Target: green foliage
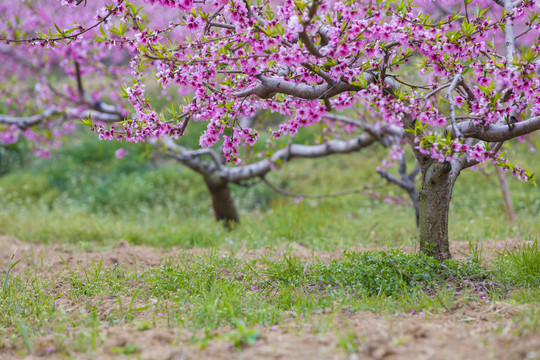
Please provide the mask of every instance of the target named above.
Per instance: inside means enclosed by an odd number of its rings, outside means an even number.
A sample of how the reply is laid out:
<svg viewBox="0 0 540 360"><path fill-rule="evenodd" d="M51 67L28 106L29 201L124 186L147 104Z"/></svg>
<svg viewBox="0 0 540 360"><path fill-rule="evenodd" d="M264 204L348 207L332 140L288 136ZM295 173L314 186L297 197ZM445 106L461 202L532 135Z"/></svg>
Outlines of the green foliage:
<svg viewBox="0 0 540 360"><path fill-rule="evenodd" d="M178 264L173 264L169 261L164 265L154 270L148 272L148 280L153 290L153 295L162 296L168 294L174 294L175 297L198 296L204 295L215 286L220 286L222 281L227 280L227 277L220 273L219 269L223 259L211 254L204 260L197 259L183 258L178 259Z"/></svg>
<svg viewBox="0 0 540 360"><path fill-rule="evenodd" d="M282 258L279 261L275 262L268 259L263 256L262 258L267 268L261 271L268 280L270 285L275 284L286 285L284 286L292 285L293 287L300 284L305 281L306 277L305 275L307 269L299 258L289 254L283 254Z"/></svg>
<svg viewBox="0 0 540 360"><path fill-rule="evenodd" d="M60 191L51 187L46 175L37 173L35 174L28 172L12 172L2 177L1 182L0 193L3 199L9 201L42 201L49 203L60 195Z"/></svg>
<svg viewBox="0 0 540 360"><path fill-rule="evenodd" d="M0 146L0 176L4 175L8 173L16 170L28 164L30 156L27 143L24 141L18 141L17 143L6 146Z"/></svg>
<svg viewBox="0 0 540 360"><path fill-rule="evenodd" d="M271 257L261 257L260 263L254 262L242 263L232 257L218 257L213 253L203 257L178 258L175 266L169 262L157 268L146 271L142 276L152 297L163 298L173 302L176 314L174 319L183 326L190 326L196 329L213 328L228 325L240 328L238 324L249 326L256 324L273 324L280 321L280 311L287 310L293 312L297 318L306 319L318 312L348 304L359 310L405 309L409 311L414 308L411 304L417 303L416 310L424 308L438 308L451 304L452 286L439 290L444 284L463 278L474 279L481 276L481 267L452 261L441 264L423 254L405 254L399 250L386 252L345 253L343 259L326 264L316 259L308 262L287 254L275 259ZM433 294L440 293L433 298L425 293L426 288Z"/></svg>

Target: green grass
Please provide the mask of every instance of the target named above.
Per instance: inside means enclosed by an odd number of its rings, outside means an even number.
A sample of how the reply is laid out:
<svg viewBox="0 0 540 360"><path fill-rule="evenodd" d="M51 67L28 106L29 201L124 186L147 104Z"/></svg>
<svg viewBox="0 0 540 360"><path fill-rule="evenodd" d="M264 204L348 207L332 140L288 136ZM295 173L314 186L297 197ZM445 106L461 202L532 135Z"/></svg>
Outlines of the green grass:
<svg viewBox="0 0 540 360"><path fill-rule="evenodd" d="M0 293L0 348L14 346L24 353L39 353L40 337L52 335L55 351L61 353L79 352L89 354L103 345L102 328L114 325L144 329L160 326L172 327L193 333L192 342L202 347L215 340L224 340L239 348L252 345L258 340L259 332L254 326L271 326L292 321L299 324L312 323L315 332L325 333L338 310L383 312L393 314L448 312L458 298L465 302L480 301L477 290L489 281L492 285L486 293L485 302L512 301L516 294L509 297L508 289L498 284L501 267L484 268L472 260L464 262L448 261L441 264L422 254L405 254L399 250L383 252L347 252L342 259L325 263L315 258L301 259L289 254L241 260L233 254L219 256L213 251L203 256L183 254L167 259L158 267L143 269L116 265L107 267L98 261L85 267L65 265L64 271L53 276L45 276L32 269L10 275ZM534 311L523 318L515 317L517 332L539 332L540 312ZM356 351L350 333L346 330L337 332L338 342L345 351ZM112 351L124 354L137 352L137 346L127 345ZM81 304L74 311L66 312L61 302ZM528 302L538 302L540 294L529 293ZM506 274L520 274L517 269L504 267ZM216 333L211 331L223 328L227 331ZM197 330L204 330L204 336L197 335ZM108 312L99 311L105 306L110 308ZM515 290L520 288L515 284L510 287Z"/></svg>
<svg viewBox="0 0 540 360"><path fill-rule="evenodd" d="M168 323L180 328L211 330L229 326L239 331L231 341L237 346L251 342L256 335L247 328L257 324L270 325L283 322L283 311L292 311L295 317L306 319L323 310L332 311L337 306L349 305L356 309L369 308L403 310L402 299L394 293L394 297L367 295L358 297L358 289L353 286L333 285L329 291L326 284L334 284L336 277L344 277L341 266L350 268L350 262L364 255L352 254L342 262L334 262L329 267L315 261L313 273L309 277L296 279L294 283L276 277L275 272L287 273L289 268L288 262L292 261L305 268L305 261L287 256L275 261L271 260L242 262L234 257L219 257L212 253L207 256L192 256L170 260L158 267L141 272L121 266L104 267L101 262L92 264L85 268L66 266L66 271L48 280L31 273L10 275L0 295L0 336L22 343L29 351L33 351L32 339L46 333L64 331L66 326L81 321L73 330L64 335L74 341L91 342L96 340L91 334L82 340L76 329L94 328L99 323L133 322L133 312L149 310L155 323L157 315L167 317ZM117 298L129 298L129 307L119 303L114 305L115 310L106 319L97 319L98 299L101 294L110 294ZM424 269L426 258L418 255L403 255L396 252L391 255L396 259L405 256L413 268L406 268L415 276L415 268L425 274L438 271ZM62 297L74 301L86 301L86 306L69 315L56 306L57 299ZM413 286L397 278L391 278L399 290L411 296L423 296L421 287ZM58 293L56 285L67 282L69 288L67 292ZM392 273L395 269L388 262L382 262L379 267ZM133 305L138 298L149 304L138 308ZM369 271L370 267L358 261L359 267ZM380 254L373 254L373 259L380 259ZM435 310L440 307L431 303Z"/></svg>
<svg viewBox="0 0 540 360"><path fill-rule="evenodd" d="M538 239L536 239L530 243L518 245L517 249L513 251L508 251L505 247L496 261L496 266L499 278L506 283L528 286L536 288L540 287L540 251L538 248Z"/></svg>
<svg viewBox="0 0 540 360"><path fill-rule="evenodd" d="M300 202L278 195L261 183L246 188L232 185L233 195L242 219L234 231L229 232L213 221L210 197L200 175L152 152L150 148L142 144L120 144L113 142L98 142L90 134L59 150L52 161L35 161L33 165L20 168L0 177L0 233L12 235L27 241L54 242L71 242L113 244L122 238L132 243L162 246L235 246L260 247L269 244L297 243L310 248L328 250L358 246L411 245L416 237L412 207L388 204L381 200L382 195L395 196L402 195L396 187L385 187L377 190L381 195L379 199L361 194ZM517 221L510 225L504 218L503 204L496 177L489 168L490 177L474 171L465 171L456 182L450 213L450 237L454 240L470 240L477 242L510 238L537 238L540 228L537 216L540 211L540 189L531 184L510 179ZM297 160L270 174L269 180L296 193L320 194L384 183L374 171L387 150L375 146L360 153L315 160ZM508 150L513 162L537 171L536 155L523 151L526 147L520 144ZM113 154L120 145L131 151L123 160L116 159Z"/></svg>

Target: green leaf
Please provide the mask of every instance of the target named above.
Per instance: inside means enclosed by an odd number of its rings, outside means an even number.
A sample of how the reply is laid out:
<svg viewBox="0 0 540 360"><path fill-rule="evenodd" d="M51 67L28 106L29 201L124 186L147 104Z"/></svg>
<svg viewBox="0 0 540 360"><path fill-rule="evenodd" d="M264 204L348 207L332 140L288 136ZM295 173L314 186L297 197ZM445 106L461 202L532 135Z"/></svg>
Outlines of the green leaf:
<svg viewBox="0 0 540 360"><path fill-rule="evenodd" d="M148 304L147 304L137 308L131 308L130 311L143 311L148 309L156 305L154 303L150 303Z"/></svg>
<svg viewBox="0 0 540 360"><path fill-rule="evenodd" d="M89 114L87 119L83 119L81 122L81 124L85 126L92 127L93 123L92 125L91 114Z"/></svg>
<svg viewBox="0 0 540 360"><path fill-rule="evenodd" d="M358 86L364 88L367 86L367 80L363 78L359 78L358 81L352 81L351 84L355 86Z"/></svg>

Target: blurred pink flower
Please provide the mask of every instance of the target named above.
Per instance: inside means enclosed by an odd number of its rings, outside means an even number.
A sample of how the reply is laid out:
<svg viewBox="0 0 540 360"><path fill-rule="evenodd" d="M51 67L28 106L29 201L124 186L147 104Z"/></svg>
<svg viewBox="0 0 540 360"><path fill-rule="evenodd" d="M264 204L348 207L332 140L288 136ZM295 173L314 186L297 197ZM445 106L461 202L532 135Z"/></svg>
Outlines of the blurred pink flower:
<svg viewBox="0 0 540 360"><path fill-rule="evenodd" d="M116 158L120 159L124 159L122 158L129 153L129 151L124 149L125 148L119 148L115 153Z"/></svg>

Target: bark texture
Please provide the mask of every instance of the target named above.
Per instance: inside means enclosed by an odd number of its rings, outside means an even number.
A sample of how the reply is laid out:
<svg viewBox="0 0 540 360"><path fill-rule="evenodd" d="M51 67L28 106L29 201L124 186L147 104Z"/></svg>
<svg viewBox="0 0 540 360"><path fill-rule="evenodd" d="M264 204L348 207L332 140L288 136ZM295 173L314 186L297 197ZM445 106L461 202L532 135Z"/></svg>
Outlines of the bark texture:
<svg viewBox="0 0 540 360"><path fill-rule="evenodd" d="M231 228L235 223L239 223L240 219L230 190L229 182L221 179L217 179L213 177L205 177L205 182L211 195L214 214L216 221L222 221L225 226Z"/></svg>
<svg viewBox="0 0 540 360"><path fill-rule="evenodd" d="M451 258L449 247L448 230L448 226L449 210L453 187L458 174L453 171L451 163L441 163L437 161L431 161L423 173L422 188L419 195L420 212L419 229L420 247L421 251L441 261Z"/></svg>

